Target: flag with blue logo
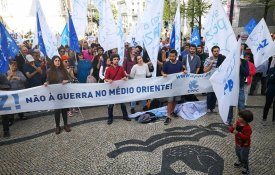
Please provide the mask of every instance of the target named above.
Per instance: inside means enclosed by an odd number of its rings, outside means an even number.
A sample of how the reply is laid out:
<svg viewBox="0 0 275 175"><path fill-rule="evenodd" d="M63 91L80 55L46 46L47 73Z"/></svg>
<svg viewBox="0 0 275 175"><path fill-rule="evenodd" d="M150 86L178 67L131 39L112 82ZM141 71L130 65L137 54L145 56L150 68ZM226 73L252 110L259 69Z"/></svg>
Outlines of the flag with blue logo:
<svg viewBox="0 0 275 175"><path fill-rule="evenodd" d="M37 0L35 1L36 7L36 13L39 18L39 23L41 30L40 34L38 34L38 30L36 26L36 29L35 29L37 33L34 39L35 44L38 44L38 36L42 37L39 39L43 38L43 42L45 47L46 55L50 58L51 58L55 55L58 55L57 46L57 41L56 37L50 29L47 23L42 7L39 0ZM44 54L43 51L42 53Z"/></svg>
<svg viewBox="0 0 275 175"><path fill-rule="evenodd" d="M228 117L229 107L232 106L237 106L238 104L239 90L239 84L240 76L239 78L240 68L240 55L241 41L240 39L236 45L232 45L231 51L229 53L226 58L220 66L213 74L210 79L212 86L218 101L218 107L220 116L225 124L226 122Z"/></svg>
<svg viewBox="0 0 275 175"><path fill-rule="evenodd" d="M237 41L235 36L236 36L230 23L227 15L220 0L213 0L212 5L208 13L206 22L205 22L204 31L205 44L210 51L213 46L219 46L220 48L220 53L226 56L226 58L230 51L232 51L231 47L237 45ZM212 52L209 52L209 55L212 56Z"/></svg>
<svg viewBox="0 0 275 175"><path fill-rule="evenodd" d="M36 18L37 16L37 28L38 40L38 44L39 50L44 54L42 55L47 56L47 54L45 46L43 39L42 32L40 24L40 22L39 17L37 12Z"/></svg>
<svg viewBox="0 0 275 175"><path fill-rule="evenodd" d="M172 30L170 42L170 47L171 49L175 49L175 39L176 41L175 34L175 24L172 25Z"/></svg>
<svg viewBox="0 0 275 175"><path fill-rule="evenodd" d="M0 73L5 73L7 72L10 59L10 58L14 58L19 51L19 49L14 40L9 34L7 30L5 28L1 22L0 24Z"/></svg>
<svg viewBox="0 0 275 175"><path fill-rule="evenodd" d="M67 22L66 24L61 35L61 45L64 46L68 45L69 41L68 43L69 36L69 32Z"/></svg>
<svg viewBox="0 0 275 175"><path fill-rule="evenodd" d="M195 27L194 27L190 40L190 44L193 44L197 46L201 44L199 32L199 30L197 26Z"/></svg>
<svg viewBox="0 0 275 175"><path fill-rule="evenodd" d="M251 33L247 39L246 43L251 50L253 54L254 62L255 67L257 67L264 63L266 61L272 56L275 55L275 44L272 39L267 25L264 19L262 18L261 20L256 26Z"/></svg>
<svg viewBox="0 0 275 175"><path fill-rule="evenodd" d="M68 10L69 24L69 43L70 49L78 53L80 53L79 42L78 44L78 39L74 26L71 16Z"/></svg>
<svg viewBox="0 0 275 175"><path fill-rule="evenodd" d="M257 23L253 17L247 24L244 28L246 29L244 30L248 32L249 35L251 33L257 24Z"/></svg>

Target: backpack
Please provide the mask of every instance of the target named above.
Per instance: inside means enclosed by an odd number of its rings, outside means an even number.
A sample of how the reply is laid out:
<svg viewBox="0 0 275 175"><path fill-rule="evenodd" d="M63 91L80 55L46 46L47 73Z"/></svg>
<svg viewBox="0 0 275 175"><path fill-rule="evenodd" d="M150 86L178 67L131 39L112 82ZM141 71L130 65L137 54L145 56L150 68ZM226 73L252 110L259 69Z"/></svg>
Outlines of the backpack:
<svg viewBox="0 0 275 175"><path fill-rule="evenodd" d="M136 120L140 123L149 123L155 121L157 119L154 114L150 112L145 112L147 113L142 114L137 117L136 116Z"/></svg>

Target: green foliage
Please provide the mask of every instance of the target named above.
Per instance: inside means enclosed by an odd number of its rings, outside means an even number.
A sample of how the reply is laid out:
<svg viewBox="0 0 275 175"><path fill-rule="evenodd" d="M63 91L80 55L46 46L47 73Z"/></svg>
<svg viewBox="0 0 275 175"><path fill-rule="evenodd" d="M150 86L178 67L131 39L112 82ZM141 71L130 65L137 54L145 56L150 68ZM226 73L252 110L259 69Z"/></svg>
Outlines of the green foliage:
<svg viewBox="0 0 275 175"><path fill-rule="evenodd" d="M170 19L171 14L170 13L170 4L169 0L165 0L164 3L164 8L163 17L163 21L169 21Z"/></svg>
<svg viewBox="0 0 275 175"><path fill-rule="evenodd" d="M112 5L111 3L112 12L115 19L116 19L118 15L118 11L113 3Z"/></svg>
<svg viewBox="0 0 275 175"><path fill-rule="evenodd" d="M211 4L205 0L189 0L187 6L186 10L186 14L187 18L192 20L193 19L197 21L199 24L199 17L200 17L207 13L211 6Z"/></svg>

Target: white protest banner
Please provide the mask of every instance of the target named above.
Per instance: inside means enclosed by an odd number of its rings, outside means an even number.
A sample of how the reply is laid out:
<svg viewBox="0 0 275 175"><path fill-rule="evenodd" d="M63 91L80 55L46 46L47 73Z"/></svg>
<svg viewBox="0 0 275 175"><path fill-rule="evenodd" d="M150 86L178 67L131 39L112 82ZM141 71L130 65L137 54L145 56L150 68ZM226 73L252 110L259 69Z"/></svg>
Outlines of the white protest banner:
<svg viewBox="0 0 275 175"><path fill-rule="evenodd" d="M57 46L57 41L55 36L50 30L47 23L41 6L39 0L36 0L36 10L38 14L40 22L41 32L42 30L42 35L46 51L47 54L49 58L51 58L55 55L58 55Z"/></svg>
<svg viewBox="0 0 275 175"><path fill-rule="evenodd" d="M251 50L253 54L255 67L257 67L264 63L270 57L274 55L275 55L275 45L272 39L265 21L266 20L262 19L253 30L249 36L246 42L246 43Z"/></svg>
<svg viewBox="0 0 275 175"><path fill-rule="evenodd" d="M180 1L178 1L178 4L175 17L175 49L177 52L179 56L181 52L181 50L180 50L181 48L181 40L180 42L181 34L181 30L180 15Z"/></svg>
<svg viewBox="0 0 275 175"><path fill-rule="evenodd" d="M106 51L114 48L118 48L118 42L117 27L115 23L111 7L109 0L94 0L94 3L99 12L99 33L98 40L100 44Z"/></svg>
<svg viewBox="0 0 275 175"><path fill-rule="evenodd" d="M128 81L121 80L110 83L82 84L68 84L64 85L60 84L50 85L46 87L42 86L16 91L0 91L0 115L4 114L25 112L30 111L44 110L75 107L92 106L112 104L156 98L175 96L186 94L191 94L209 92L213 91L209 79L212 73L200 74L187 74L179 73L177 74L172 74L167 77L160 77L128 80Z"/></svg>
<svg viewBox="0 0 275 175"><path fill-rule="evenodd" d="M210 81L213 87L213 89L216 95L218 102L219 113L224 123L227 121L229 109L230 106L237 106L238 104L239 90L239 82L240 60L240 54L241 40L239 40L227 57L223 62L219 68L214 72L210 79Z"/></svg>
<svg viewBox="0 0 275 175"><path fill-rule="evenodd" d="M75 27L76 32L78 37L80 38L85 36L85 31L87 26L87 22L88 4L88 0L71 0L72 8L72 17L73 23Z"/></svg>
<svg viewBox="0 0 275 175"><path fill-rule="evenodd" d="M146 6L143 16L144 16L142 23L143 25L142 31L140 31L143 35L143 42L145 46L151 61L154 67L154 71L151 75L156 76L157 64L157 58L159 50L160 37L161 31L162 22L164 5L164 0L148 0Z"/></svg>
<svg viewBox="0 0 275 175"><path fill-rule="evenodd" d="M221 0L213 0L213 2L210 10L208 14L206 22L204 28L205 40L205 44L210 51L213 46L219 46L220 48L220 53L226 56L228 55L232 47L236 45L237 43L235 35L228 18L220 1ZM208 54L212 54L211 52Z"/></svg>
<svg viewBox="0 0 275 175"><path fill-rule="evenodd" d="M120 65L122 65L124 60L124 38L123 25L122 21L121 10L119 6L118 18L117 27L118 34L117 32L118 38L118 53L120 57L119 64Z"/></svg>

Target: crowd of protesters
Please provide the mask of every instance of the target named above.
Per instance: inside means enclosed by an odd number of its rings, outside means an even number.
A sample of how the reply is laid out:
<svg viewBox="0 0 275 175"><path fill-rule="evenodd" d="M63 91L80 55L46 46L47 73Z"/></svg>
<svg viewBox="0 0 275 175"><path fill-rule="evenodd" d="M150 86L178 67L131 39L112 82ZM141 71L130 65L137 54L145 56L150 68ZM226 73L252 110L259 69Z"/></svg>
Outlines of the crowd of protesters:
<svg viewBox="0 0 275 175"><path fill-rule="evenodd" d="M10 68L6 75L1 77L3 82L6 86L0 90L17 90L44 85L60 83L64 84L69 83L110 83L117 80L123 79L125 80L143 78L150 78L155 68L156 70L156 76L161 76L165 77L169 74L178 73L190 73L199 74L214 71L219 67L226 58L220 54L220 49L217 45L210 49L213 55L209 57L209 53L204 52L204 42L202 37L202 45L195 46L186 42L182 46L181 53L177 53L177 51L169 48L169 38L161 39L157 61L157 68L153 67L146 49L140 46L132 46L128 43L125 43L125 49L124 58L120 58L116 49L106 51L97 43L93 43L89 45L87 41L80 42L81 53L75 53L67 46L60 46L58 49L59 55L49 58L45 58L37 47L33 49L30 43L25 43L20 47L21 49L14 61L10 61ZM261 79L261 95L266 95L266 104L264 110L263 121L266 121L268 111L274 99L274 63L275 58L270 58L268 62L256 68L253 63L253 55L247 46L244 43L242 46L240 72L240 80L239 111L244 110L248 95L254 95L257 90L257 84ZM198 100L195 95L184 95L186 96L168 97L168 112L164 122L165 125L169 124L172 117L177 117L174 111L176 103L184 101L194 101ZM68 132L71 130L68 124L68 116L71 117L79 110L73 107L72 109L59 109L54 112L56 124L56 134L61 133L60 120L60 113L62 114L64 125L64 130ZM210 113L215 112L216 96L214 91L203 95L207 95L207 109ZM108 118L107 123L112 125L113 119L113 110L114 104L108 105ZM129 121L127 109L127 104L122 103L121 107L123 115L123 119ZM14 118L14 114L8 116L8 123L4 119L2 124L12 125ZM137 102L134 101L130 103L130 111L132 114L136 112L136 106ZM231 124L233 116L231 107L227 124ZM142 109L146 110L147 99L140 102ZM10 135L8 127L4 126L4 136L7 137ZM18 117L24 121L28 118L21 112ZM273 124L275 121L275 109L273 104ZM123 65L118 64L120 59L123 59Z"/></svg>

